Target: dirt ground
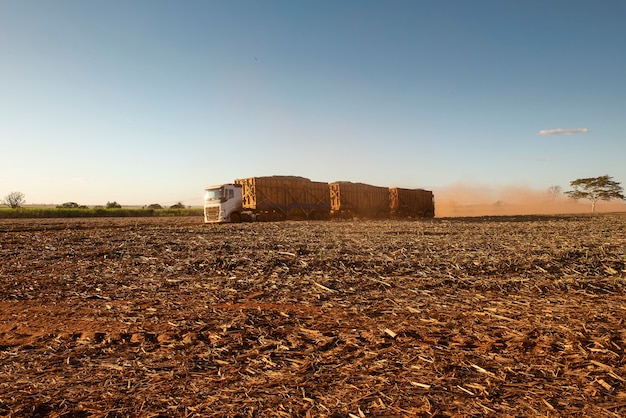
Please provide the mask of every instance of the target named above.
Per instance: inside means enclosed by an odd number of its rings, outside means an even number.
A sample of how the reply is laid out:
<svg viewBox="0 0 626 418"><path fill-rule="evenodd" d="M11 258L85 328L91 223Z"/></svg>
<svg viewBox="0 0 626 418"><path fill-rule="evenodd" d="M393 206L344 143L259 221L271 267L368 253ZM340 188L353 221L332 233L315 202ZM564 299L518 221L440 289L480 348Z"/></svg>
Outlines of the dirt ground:
<svg viewBox="0 0 626 418"><path fill-rule="evenodd" d="M36 220L1 220L0 225L0 417L417 417L626 416L626 214L592 216L467 218L414 221L329 221L204 225L200 218L155 218Z"/></svg>

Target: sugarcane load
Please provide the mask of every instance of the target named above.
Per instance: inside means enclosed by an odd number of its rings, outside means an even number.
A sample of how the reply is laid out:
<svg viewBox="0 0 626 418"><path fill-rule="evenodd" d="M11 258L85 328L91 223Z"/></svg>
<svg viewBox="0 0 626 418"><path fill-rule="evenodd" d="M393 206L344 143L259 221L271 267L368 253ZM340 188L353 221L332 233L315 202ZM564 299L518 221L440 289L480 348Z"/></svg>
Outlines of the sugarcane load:
<svg viewBox="0 0 626 418"><path fill-rule="evenodd" d="M266 176L237 179L232 183L210 186L205 189L204 202L204 219L206 223L269 221L292 219L310 219L321 220L335 218L433 218L435 213L433 192L424 189L388 188L344 181L329 183L312 181L307 178L295 176Z"/></svg>

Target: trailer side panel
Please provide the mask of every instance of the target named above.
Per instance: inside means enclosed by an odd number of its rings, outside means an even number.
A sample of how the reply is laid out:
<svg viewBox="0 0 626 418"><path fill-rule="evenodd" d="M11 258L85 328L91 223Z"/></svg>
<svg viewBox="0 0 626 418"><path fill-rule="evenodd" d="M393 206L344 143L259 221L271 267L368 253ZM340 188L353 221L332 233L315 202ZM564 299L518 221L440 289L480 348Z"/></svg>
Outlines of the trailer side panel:
<svg viewBox="0 0 626 418"><path fill-rule="evenodd" d="M234 183L242 185L243 205L244 209L262 213L274 213L288 219L304 219L324 217L328 215L330 208L330 200L328 184L321 182L313 182L306 178L293 176L270 176L266 177L256 177L237 179Z"/></svg>
<svg viewBox="0 0 626 418"><path fill-rule="evenodd" d="M388 217L390 208L389 193L389 189L385 187L380 187L361 183L343 182L334 182L329 185L331 200L331 212L336 215L363 217L376 217L381 218Z"/></svg>
<svg viewBox="0 0 626 418"><path fill-rule="evenodd" d="M432 191L420 189L407 189L394 187L389 189L391 215L397 217L434 217L434 200Z"/></svg>

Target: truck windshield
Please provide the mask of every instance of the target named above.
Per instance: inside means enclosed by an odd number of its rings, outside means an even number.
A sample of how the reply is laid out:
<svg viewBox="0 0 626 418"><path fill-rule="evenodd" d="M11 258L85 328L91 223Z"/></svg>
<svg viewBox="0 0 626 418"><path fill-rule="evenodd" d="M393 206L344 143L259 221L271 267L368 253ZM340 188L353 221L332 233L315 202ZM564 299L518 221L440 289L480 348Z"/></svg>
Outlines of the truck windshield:
<svg viewBox="0 0 626 418"><path fill-rule="evenodd" d="M206 201L213 200L217 200L222 199L223 195L223 189L219 188L220 189L214 189L206 190L205 193L205 199Z"/></svg>

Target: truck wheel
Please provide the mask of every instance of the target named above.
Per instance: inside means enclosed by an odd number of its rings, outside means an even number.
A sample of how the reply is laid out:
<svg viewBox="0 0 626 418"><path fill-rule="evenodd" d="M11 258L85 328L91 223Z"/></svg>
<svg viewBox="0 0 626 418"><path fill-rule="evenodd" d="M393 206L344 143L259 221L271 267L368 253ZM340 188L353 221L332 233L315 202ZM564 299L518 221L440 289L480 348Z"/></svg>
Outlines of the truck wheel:
<svg viewBox="0 0 626 418"><path fill-rule="evenodd" d="M230 219L232 223L240 223L241 221L241 216L239 213L235 212L230 215Z"/></svg>

